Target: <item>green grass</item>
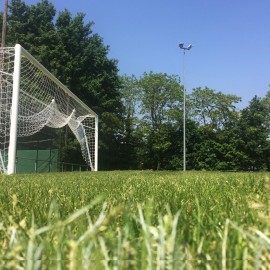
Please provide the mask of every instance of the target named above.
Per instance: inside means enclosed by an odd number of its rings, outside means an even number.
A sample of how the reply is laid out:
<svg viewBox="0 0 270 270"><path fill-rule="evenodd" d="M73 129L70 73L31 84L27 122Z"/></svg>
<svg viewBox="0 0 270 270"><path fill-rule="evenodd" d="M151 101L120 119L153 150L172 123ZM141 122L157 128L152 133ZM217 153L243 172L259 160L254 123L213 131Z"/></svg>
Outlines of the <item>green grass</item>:
<svg viewBox="0 0 270 270"><path fill-rule="evenodd" d="M270 207L270 173L264 173L153 172L148 171L116 171L112 172L93 172L77 173L0 176L0 269L144 269L261 269L270 267L270 242L269 233L270 217L269 213Z"/></svg>

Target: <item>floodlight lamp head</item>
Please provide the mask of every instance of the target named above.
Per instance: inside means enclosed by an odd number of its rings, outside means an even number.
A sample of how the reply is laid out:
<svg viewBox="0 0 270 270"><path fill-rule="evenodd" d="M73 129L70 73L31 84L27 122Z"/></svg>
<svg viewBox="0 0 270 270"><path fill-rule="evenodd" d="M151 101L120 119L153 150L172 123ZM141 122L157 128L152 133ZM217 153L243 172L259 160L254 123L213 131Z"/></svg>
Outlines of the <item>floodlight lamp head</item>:
<svg viewBox="0 0 270 270"><path fill-rule="evenodd" d="M182 41L179 45L179 46L182 50L184 47L184 43Z"/></svg>
<svg viewBox="0 0 270 270"><path fill-rule="evenodd" d="M192 44L190 44L187 48L187 50L190 50L192 48Z"/></svg>

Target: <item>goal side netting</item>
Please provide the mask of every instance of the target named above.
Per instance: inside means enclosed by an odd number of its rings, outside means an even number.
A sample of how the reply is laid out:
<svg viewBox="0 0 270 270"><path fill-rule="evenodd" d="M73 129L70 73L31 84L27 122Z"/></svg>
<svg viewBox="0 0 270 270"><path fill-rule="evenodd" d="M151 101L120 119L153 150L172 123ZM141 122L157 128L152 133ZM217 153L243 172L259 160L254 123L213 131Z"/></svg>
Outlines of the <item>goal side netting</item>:
<svg viewBox="0 0 270 270"><path fill-rule="evenodd" d="M11 174L16 172L16 149L18 138L31 136L41 131L43 128L48 127L55 129L64 129L68 126L80 144L82 155L86 163L93 171L97 171L98 127L98 115L86 105L57 79L32 56L18 44L14 47L10 47L0 48L0 171L3 173Z"/></svg>

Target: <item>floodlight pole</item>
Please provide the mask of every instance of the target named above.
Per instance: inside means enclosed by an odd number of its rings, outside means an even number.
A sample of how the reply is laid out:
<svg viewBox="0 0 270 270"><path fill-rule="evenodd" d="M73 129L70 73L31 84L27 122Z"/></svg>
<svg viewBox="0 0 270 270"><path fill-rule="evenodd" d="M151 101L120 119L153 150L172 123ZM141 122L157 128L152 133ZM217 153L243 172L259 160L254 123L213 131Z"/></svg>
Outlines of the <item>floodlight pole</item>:
<svg viewBox="0 0 270 270"><path fill-rule="evenodd" d="M5 47L6 43L6 38L7 26L7 22L8 6L8 0L5 0L4 5L3 19L2 28L2 34L1 47Z"/></svg>
<svg viewBox="0 0 270 270"><path fill-rule="evenodd" d="M186 75L186 56L185 52L186 50L190 50L192 47L191 43L188 47L184 47L184 43L180 43L179 45L180 49L183 49L183 84L184 88L183 93L183 171L186 171L186 81L185 83Z"/></svg>

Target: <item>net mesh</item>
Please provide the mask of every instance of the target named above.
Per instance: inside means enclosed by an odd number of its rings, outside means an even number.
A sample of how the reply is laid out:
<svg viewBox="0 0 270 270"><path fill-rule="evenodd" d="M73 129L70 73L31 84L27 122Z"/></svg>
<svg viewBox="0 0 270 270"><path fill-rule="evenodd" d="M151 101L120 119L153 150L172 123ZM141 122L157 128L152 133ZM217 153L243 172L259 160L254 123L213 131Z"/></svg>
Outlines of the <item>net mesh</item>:
<svg viewBox="0 0 270 270"><path fill-rule="evenodd" d="M94 170L97 161L95 156L96 125L97 117L95 113L84 104L56 79L42 66L24 50L22 50L18 115L17 137L26 137L40 132L45 126L58 129L64 128L67 124L80 144L83 157L87 164ZM13 79L15 52L15 48L0 48L0 152L0 168L1 172L6 172L8 160L8 154L10 127L10 114L12 102Z"/></svg>

